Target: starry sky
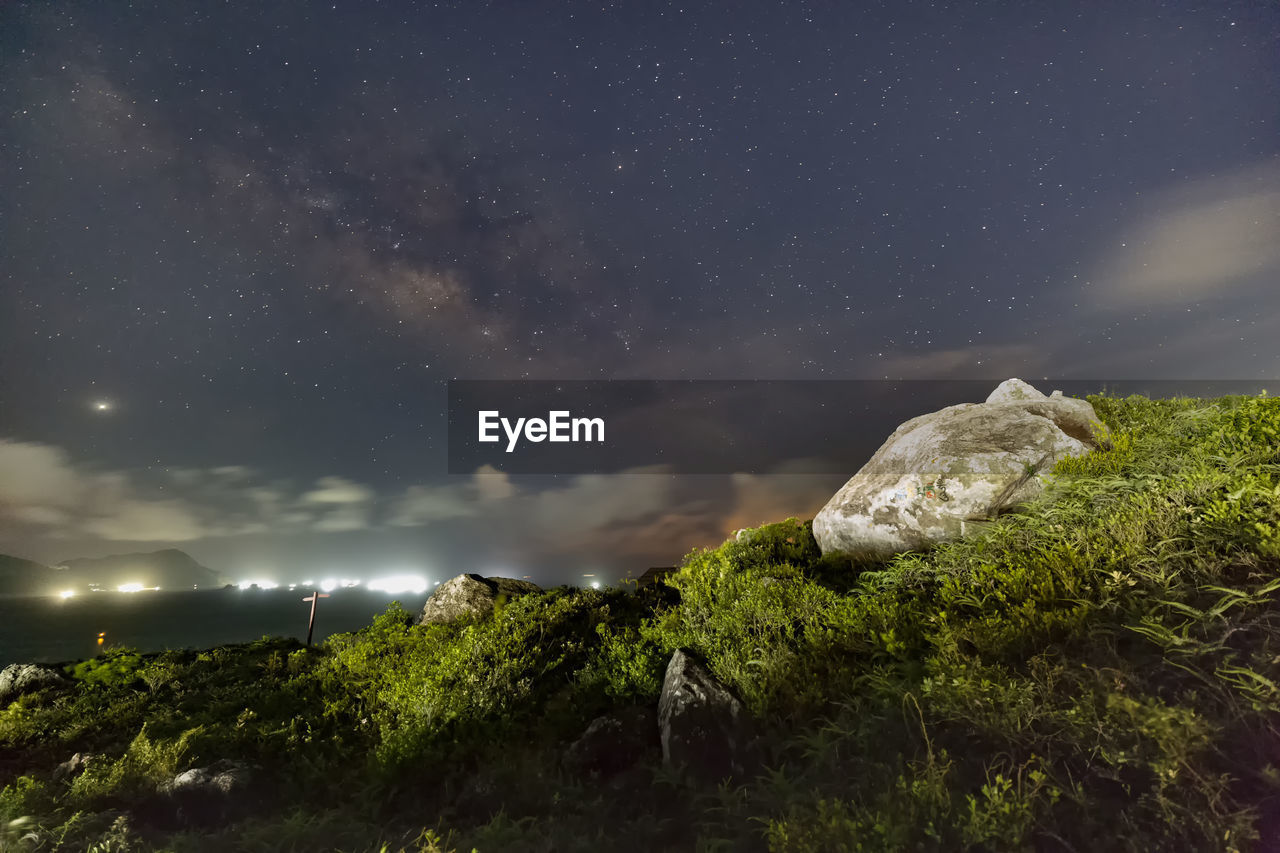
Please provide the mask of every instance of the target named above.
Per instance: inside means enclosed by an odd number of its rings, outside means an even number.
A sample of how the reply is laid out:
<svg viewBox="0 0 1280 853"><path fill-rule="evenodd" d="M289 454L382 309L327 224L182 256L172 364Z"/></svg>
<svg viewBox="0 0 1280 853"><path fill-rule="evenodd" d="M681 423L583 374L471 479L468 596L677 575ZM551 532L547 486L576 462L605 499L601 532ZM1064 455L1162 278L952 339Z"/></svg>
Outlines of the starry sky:
<svg viewBox="0 0 1280 853"><path fill-rule="evenodd" d="M539 2L72 2L0 2L0 551L44 561L178 546L231 577L416 567L439 579L463 572L530 574L545 582L672 563L693 545L713 545L735 527L815 512L853 471L675 476L654 468L609 475L518 476L487 465L469 475L447 475L444 408L447 379L864 379L1145 378L1252 379L1280 375L1280 11L1270 2L665 3Z"/></svg>

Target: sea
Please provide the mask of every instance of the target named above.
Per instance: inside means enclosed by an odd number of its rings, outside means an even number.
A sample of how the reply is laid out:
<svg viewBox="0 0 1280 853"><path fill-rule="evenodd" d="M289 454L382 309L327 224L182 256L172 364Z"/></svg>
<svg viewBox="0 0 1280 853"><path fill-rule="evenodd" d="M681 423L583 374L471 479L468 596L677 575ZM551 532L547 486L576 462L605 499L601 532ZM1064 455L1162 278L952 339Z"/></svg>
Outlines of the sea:
<svg viewBox="0 0 1280 853"><path fill-rule="evenodd" d="M63 663L94 657L102 649L129 647L146 653L177 648L202 649L218 645L249 642L268 636L306 638L311 605L303 601L308 589L236 589L84 593L65 599L54 597L0 597L0 667L22 662ZM385 593L354 587L336 589L318 602L313 641L317 643L334 634L355 631L365 626L395 600L412 613L420 611L429 593Z"/></svg>

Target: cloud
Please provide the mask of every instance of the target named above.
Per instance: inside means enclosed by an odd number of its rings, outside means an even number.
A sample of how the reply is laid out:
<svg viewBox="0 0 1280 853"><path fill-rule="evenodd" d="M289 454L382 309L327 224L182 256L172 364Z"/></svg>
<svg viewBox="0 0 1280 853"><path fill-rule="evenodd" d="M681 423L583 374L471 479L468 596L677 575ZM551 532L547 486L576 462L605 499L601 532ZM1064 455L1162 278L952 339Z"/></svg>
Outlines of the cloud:
<svg viewBox="0 0 1280 853"><path fill-rule="evenodd" d="M62 449L37 443L0 441L0 526L49 543L74 540L91 549L93 541L179 543L241 536L310 537L376 530L410 533L414 527L476 558L487 552L500 552L510 560L547 563L597 554L602 564L644 559L674 560L693 547L716 544L735 527L759 524L792 515L810 516L844 479L793 473L814 466L798 459L770 474L681 479L662 466L643 467L608 475L583 475L559 479L547 486L544 480L517 478L488 465L444 483L411 485L397 496L381 496L372 487L338 475L323 476L302 488L284 481L266 481L254 470L235 466L183 470L178 477L148 478L135 472L101 470L74 460Z"/></svg>
<svg viewBox="0 0 1280 853"><path fill-rule="evenodd" d="M65 525L70 519L69 514L60 509L47 506L32 505L30 506L16 506L11 509L12 517L18 521L46 527Z"/></svg>
<svg viewBox="0 0 1280 853"><path fill-rule="evenodd" d="M1269 164L1195 182L1186 188L1158 194L1150 204L1151 212L1140 216L1120 231L1119 241L1102 259L1094 282L1100 304L1118 309L1179 307L1229 293L1267 287L1273 295L1280 272L1280 164Z"/></svg>
<svg viewBox="0 0 1280 853"><path fill-rule="evenodd" d="M664 468L656 467L632 469L613 475L582 475L574 477L563 487L551 489L532 495L521 511L528 510L531 523L537 528L558 535L579 533L650 516L668 507L671 478Z"/></svg>
<svg viewBox="0 0 1280 853"><path fill-rule="evenodd" d="M373 500L374 492L369 488L337 476L321 477L317 482L317 488L303 495L303 501L315 504L340 504L363 503Z"/></svg>
<svg viewBox="0 0 1280 853"><path fill-rule="evenodd" d="M201 539L263 533L342 532L368 528L373 525L377 494L367 486L339 476L320 477L310 489L300 490L285 482L263 483L261 475L246 466L172 469L159 480L128 472L100 470L89 464L76 461L62 448L39 443L0 439L0 523L34 537L64 540L74 538L142 542L186 542ZM497 495L510 488L499 471L478 475L488 495Z"/></svg>
<svg viewBox="0 0 1280 853"><path fill-rule="evenodd" d="M387 521L390 526L401 527L417 527L440 521L468 517L477 514L477 509L455 485L433 486L414 485L407 488L402 496L396 500Z"/></svg>
<svg viewBox="0 0 1280 853"><path fill-rule="evenodd" d="M302 495L300 503L323 507L321 514L313 520L312 529L321 532L346 532L368 528L371 524L372 503L376 496L375 492L370 488L338 476L328 476L318 479L315 489Z"/></svg>
<svg viewBox="0 0 1280 853"><path fill-rule="evenodd" d="M511 498L517 491L509 475L489 465L484 465L475 471L469 479L437 485L411 485L392 505L385 523L394 527L417 527L441 521L477 516L491 512L485 505Z"/></svg>
<svg viewBox="0 0 1280 853"><path fill-rule="evenodd" d="M72 466L67 453L59 448L41 444L0 439L0 506L23 507L69 507L82 498L84 485Z"/></svg>
<svg viewBox="0 0 1280 853"><path fill-rule="evenodd" d="M173 500L165 501L126 500L114 505L108 515L87 519L82 526L84 532L109 540L147 542L178 542L196 540L204 537L207 531L196 517L193 509L182 502Z"/></svg>
<svg viewBox="0 0 1280 853"><path fill-rule="evenodd" d="M365 529L370 526L370 511L368 507L352 503L348 503L334 508L315 521L314 529L321 532L346 532Z"/></svg>
<svg viewBox="0 0 1280 853"><path fill-rule="evenodd" d="M477 469L473 477L473 484L477 494L481 501L486 502L500 500L513 496L516 490L508 474L486 464Z"/></svg>
<svg viewBox="0 0 1280 853"><path fill-rule="evenodd" d="M737 473L731 476L734 502L724 521L726 534L734 530L775 522L792 516L804 519L812 518L855 471L833 475L824 475L809 473L819 468L818 460L795 459L778 466L773 472L758 475Z"/></svg>
<svg viewBox="0 0 1280 853"><path fill-rule="evenodd" d="M73 463L69 455L62 448L37 443L0 440L0 519L22 526L35 526L51 537L85 534L102 539L136 541L186 541L203 537L209 532L201 522L199 510L186 502L174 499L156 500L141 496L124 473L96 471ZM191 472L184 470L182 479L189 480Z"/></svg>

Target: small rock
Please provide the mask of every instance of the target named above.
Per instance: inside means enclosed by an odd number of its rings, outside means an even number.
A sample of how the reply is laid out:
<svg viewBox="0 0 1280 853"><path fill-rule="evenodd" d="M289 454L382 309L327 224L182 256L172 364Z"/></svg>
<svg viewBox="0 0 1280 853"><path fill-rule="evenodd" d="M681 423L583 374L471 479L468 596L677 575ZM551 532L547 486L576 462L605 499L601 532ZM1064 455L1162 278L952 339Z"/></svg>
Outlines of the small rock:
<svg viewBox="0 0 1280 853"><path fill-rule="evenodd" d="M81 774L85 769L89 761L97 757L94 753L76 753L69 759L59 764L54 770L53 777L54 782L70 781Z"/></svg>
<svg viewBox="0 0 1280 853"><path fill-rule="evenodd" d="M159 793L177 804L178 817L185 822L203 824L221 819L231 814L246 812L251 803L249 797L254 769L242 763L225 759L221 759L208 766L184 771L159 787Z"/></svg>

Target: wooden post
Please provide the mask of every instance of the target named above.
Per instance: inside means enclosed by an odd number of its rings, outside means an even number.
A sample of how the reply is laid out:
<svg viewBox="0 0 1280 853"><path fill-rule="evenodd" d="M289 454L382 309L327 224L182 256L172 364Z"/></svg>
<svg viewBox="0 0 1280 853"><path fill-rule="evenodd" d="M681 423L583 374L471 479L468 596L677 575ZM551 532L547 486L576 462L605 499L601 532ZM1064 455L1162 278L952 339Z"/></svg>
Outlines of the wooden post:
<svg viewBox="0 0 1280 853"><path fill-rule="evenodd" d="M321 593L317 590L313 590L312 595L303 599L303 601L311 603L310 615L306 645L310 647L312 642L317 600L320 598L329 597L328 593Z"/></svg>

